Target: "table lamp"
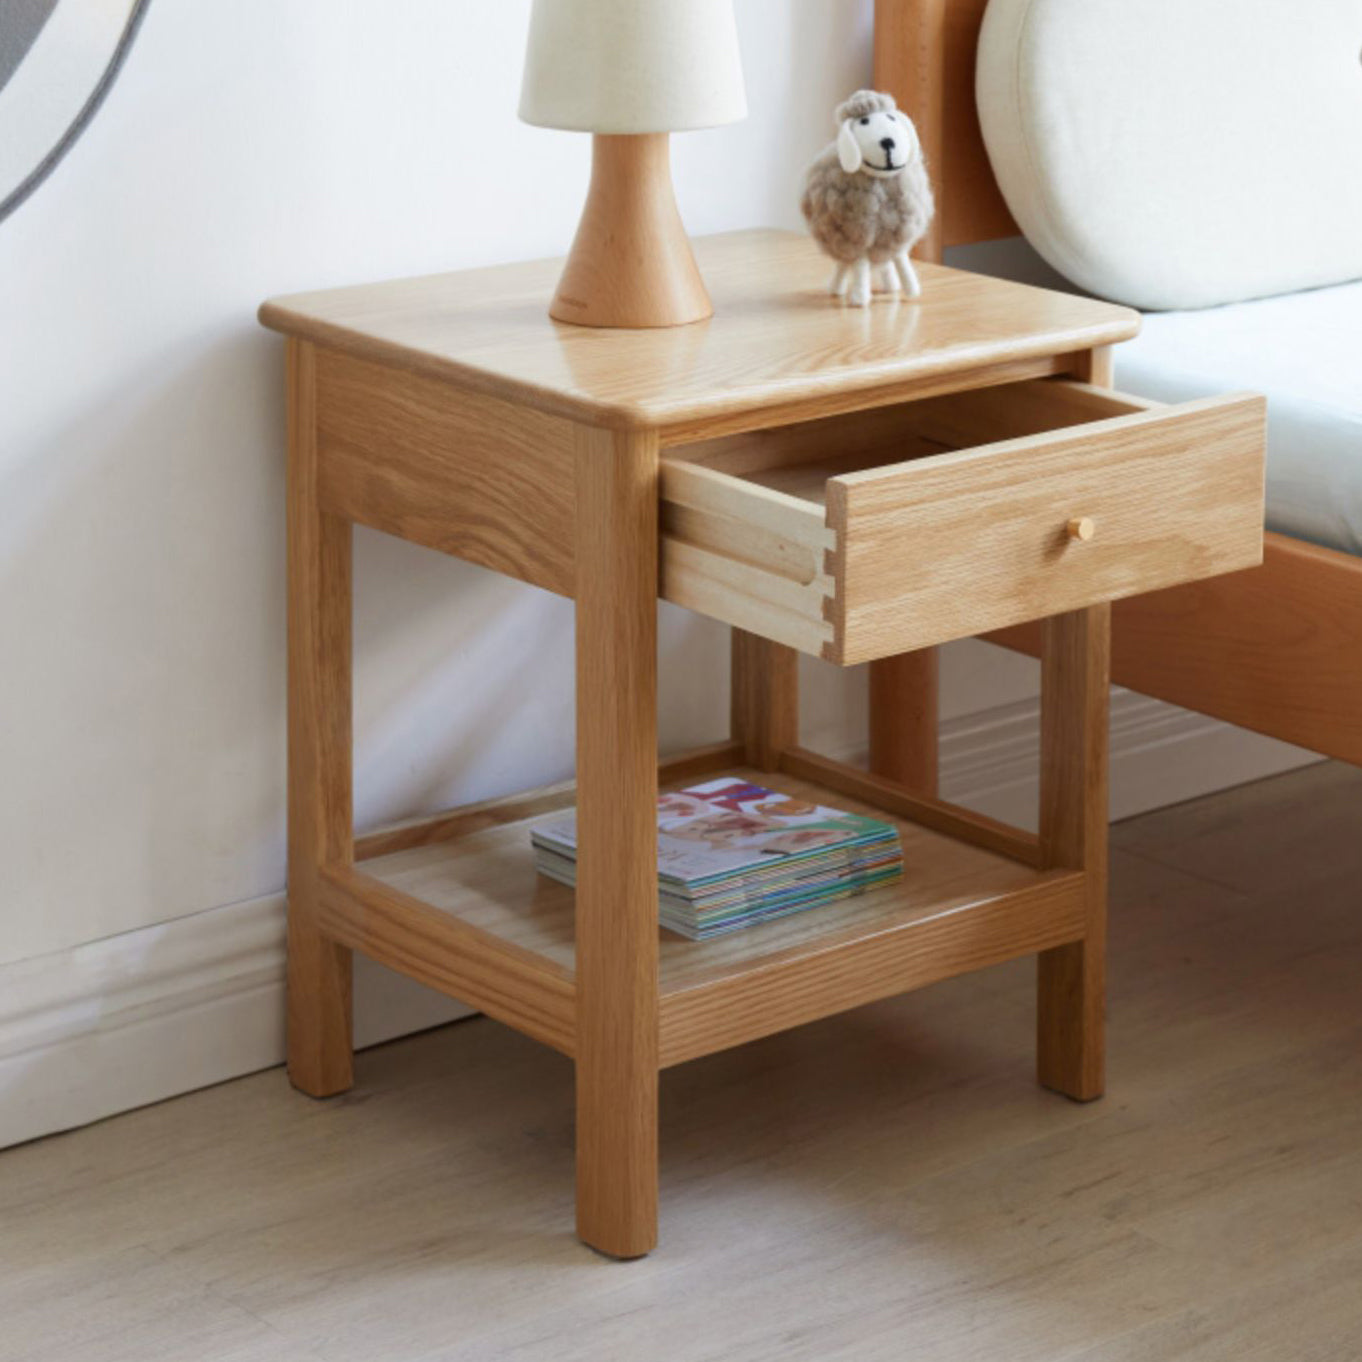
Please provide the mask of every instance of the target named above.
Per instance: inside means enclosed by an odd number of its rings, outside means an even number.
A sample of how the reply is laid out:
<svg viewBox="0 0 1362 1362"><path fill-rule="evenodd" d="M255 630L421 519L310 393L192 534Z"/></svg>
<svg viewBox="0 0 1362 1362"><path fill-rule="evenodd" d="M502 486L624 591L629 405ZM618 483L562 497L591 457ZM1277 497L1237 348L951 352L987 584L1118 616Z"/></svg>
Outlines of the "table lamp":
<svg viewBox="0 0 1362 1362"><path fill-rule="evenodd" d="M705 319L713 310L673 197L669 157L669 133L738 121L747 114L732 0L534 0L519 114L530 125L593 132L592 173L585 208L549 314L555 319L589 326L638 328L675 326Z"/></svg>

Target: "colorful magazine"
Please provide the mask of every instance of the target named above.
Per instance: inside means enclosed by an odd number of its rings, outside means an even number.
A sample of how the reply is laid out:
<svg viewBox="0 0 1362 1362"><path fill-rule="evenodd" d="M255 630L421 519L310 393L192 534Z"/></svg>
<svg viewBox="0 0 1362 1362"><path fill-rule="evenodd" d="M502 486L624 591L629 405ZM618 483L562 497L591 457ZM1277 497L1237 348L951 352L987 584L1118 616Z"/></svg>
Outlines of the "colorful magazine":
<svg viewBox="0 0 1362 1362"><path fill-rule="evenodd" d="M730 776L658 797L659 898L662 924L692 938L708 937L858 893L902 876L902 855L897 832L892 824L817 804ZM567 883L576 882L576 818L571 815L539 824L531 832L540 872Z"/></svg>

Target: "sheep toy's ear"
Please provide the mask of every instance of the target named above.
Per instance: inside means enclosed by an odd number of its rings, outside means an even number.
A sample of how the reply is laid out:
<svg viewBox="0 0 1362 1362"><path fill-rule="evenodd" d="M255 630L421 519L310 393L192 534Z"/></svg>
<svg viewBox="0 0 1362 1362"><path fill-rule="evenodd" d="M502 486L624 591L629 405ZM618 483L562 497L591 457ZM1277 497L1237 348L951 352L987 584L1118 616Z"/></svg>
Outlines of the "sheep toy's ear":
<svg viewBox="0 0 1362 1362"><path fill-rule="evenodd" d="M921 154L920 142L914 125L909 117L903 111L895 109L891 115L902 125L908 143L907 160L914 160Z"/></svg>
<svg viewBox="0 0 1362 1362"><path fill-rule="evenodd" d="M854 120L848 118L842 124L837 137L837 148L840 165L844 172L850 174L860 170L863 163L862 151L852 129Z"/></svg>

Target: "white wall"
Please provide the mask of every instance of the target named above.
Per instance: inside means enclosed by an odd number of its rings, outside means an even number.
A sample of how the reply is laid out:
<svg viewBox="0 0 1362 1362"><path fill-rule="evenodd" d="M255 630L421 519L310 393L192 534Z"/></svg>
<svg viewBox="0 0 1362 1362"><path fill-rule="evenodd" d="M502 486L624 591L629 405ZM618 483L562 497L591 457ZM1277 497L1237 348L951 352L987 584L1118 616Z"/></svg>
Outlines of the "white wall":
<svg viewBox="0 0 1362 1362"><path fill-rule="evenodd" d="M108 939L123 983L172 967L186 952L157 925L237 904L257 945L283 882L284 701L281 342L253 321L264 296L307 288L561 253L570 239L587 181L588 138L527 128L514 117L529 1L405 0L399 7L348 0L154 0L122 76L89 131L47 184L0 229L0 966L11 965L0 1005L0 1054L22 1055L25 1093L49 1081L28 1040L145 1004L104 998ZM571 607L561 600L363 530L357 534L357 814L362 823L535 784L569 772L572 752ZM677 192L693 232L794 219L801 162L826 139L831 104L869 72L870 0L743 0L739 7L753 117L741 126L675 138ZM724 727L725 635L716 626L666 608L663 745L673 747L718 736ZM816 683L810 709L837 712Z"/></svg>
<svg viewBox="0 0 1362 1362"><path fill-rule="evenodd" d="M284 806L284 669L281 342L254 324L255 306L270 294L562 252L586 186L587 138L522 127L514 116L529 0L407 0L392 6L352 0L156 0L107 105L54 177L0 229L0 968L0 1081L14 1139L272 1060L277 1049ZM564 601L363 530L357 541L358 819L365 823L535 784L571 770L571 609ZM675 139L675 180L692 231L795 222L801 167L827 138L832 103L869 78L871 0L738 0L752 117L744 125ZM718 737L725 718L726 634L708 623L664 607L664 747ZM981 644L951 653L948 691L955 714L1026 696L1030 672L1019 660L993 670ZM836 744L854 743L863 721L863 679L810 665L806 722ZM373 973L362 980L365 1035L386 1034L436 1012L403 1012ZM248 1025L222 1001L234 990L252 1000Z"/></svg>
<svg viewBox="0 0 1362 1362"><path fill-rule="evenodd" d="M0 230L0 334L5 392L0 408L0 629L4 767L0 777L0 858L6 886L0 961L22 958L277 889L282 882L283 676L281 343L253 322L261 298L289 290L558 253L569 240L584 191L588 138L524 127L514 117L528 4L407 0L399 7L332 0L155 0L121 79L91 130L50 182ZM565 773L571 759L571 608L560 600L426 552L364 533L358 548L359 803L363 820L507 789ZM867 5L742 0L753 119L745 126L676 138L677 188L693 231L792 218L800 158L822 135L836 91L859 80L869 46ZM720 632L669 611L666 635L672 683L665 738L672 746L719 731ZM699 697L680 673L710 682Z"/></svg>

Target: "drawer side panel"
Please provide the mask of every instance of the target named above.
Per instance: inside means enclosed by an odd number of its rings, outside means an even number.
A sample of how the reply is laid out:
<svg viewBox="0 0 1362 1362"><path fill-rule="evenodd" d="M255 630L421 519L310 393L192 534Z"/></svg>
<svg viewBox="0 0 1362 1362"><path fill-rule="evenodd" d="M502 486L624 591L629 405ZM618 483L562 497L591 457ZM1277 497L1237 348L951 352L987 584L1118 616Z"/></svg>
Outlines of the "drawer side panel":
<svg viewBox="0 0 1362 1362"><path fill-rule="evenodd" d="M342 517L433 548L570 597L574 588L574 500L573 425L564 419L478 393L456 389L437 380L333 352L318 352L320 491L324 507Z"/></svg>
<svg viewBox="0 0 1362 1362"><path fill-rule="evenodd" d="M833 586L824 565L831 542L821 507L699 465L663 459L660 473L662 498L659 591L663 598L747 631L819 657L830 644L834 635L828 618Z"/></svg>

